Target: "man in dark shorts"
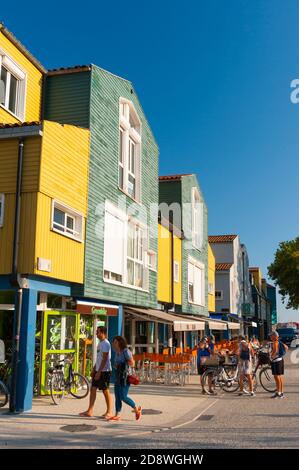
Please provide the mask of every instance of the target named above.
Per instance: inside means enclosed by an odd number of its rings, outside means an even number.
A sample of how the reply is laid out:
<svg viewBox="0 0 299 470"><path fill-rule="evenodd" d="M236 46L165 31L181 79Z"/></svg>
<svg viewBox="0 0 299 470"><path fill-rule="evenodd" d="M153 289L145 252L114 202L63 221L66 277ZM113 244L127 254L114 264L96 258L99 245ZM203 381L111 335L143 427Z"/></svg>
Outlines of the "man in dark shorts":
<svg viewBox="0 0 299 470"><path fill-rule="evenodd" d="M271 332L270 336L271 342L270 356L272 373L274 377L276 385L276 393L270 398L284 398L283 388L284 384L283 380L284 372L284 368L283 349L285 353L288 349L286 345L281 343L279 339L279 335L276 330Z"/></svg>
<svg viewBox="0 0 299 470"><path fill-rule="evenodd" d="M88 410L80 414L80 416L87 417L93 416L93 412L96 399L97 390L101 390L105 398L107 409L102 418L108 418L112 416L112 403L109 388L112 368L111 365L111 346L107 338L107 328L102 326L97 328L97 337L99 340L97 351L97 359L91 375L92 379L92 384L90 392L90 401Z"/></svg>

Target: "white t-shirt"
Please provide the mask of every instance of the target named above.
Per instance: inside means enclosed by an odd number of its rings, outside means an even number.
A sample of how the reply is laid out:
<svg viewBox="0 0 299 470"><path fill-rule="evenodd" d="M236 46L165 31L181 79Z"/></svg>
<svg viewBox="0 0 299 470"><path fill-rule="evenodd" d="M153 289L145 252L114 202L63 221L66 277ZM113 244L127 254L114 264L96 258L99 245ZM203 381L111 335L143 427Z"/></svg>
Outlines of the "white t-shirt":
<svg viewBox="0 0 299 470"><path fill-rule="evenodd" d="M106 339L102 340L104 341L99 342L97 350L96 371L98 371L101 365L103 357L103 353L108 353L108 356L107 361L105 365L102 370L104 372L108 372L112 370L111 363L111 347L110 342Z"/></svg>

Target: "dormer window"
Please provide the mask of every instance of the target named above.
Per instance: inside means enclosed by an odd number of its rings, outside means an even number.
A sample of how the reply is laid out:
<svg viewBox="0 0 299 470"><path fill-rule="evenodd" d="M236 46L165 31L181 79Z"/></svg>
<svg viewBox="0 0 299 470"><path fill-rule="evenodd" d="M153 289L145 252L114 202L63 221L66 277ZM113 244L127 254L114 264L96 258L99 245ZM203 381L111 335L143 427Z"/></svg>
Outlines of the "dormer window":
<svg viewBox="0 0 299 470"><path fill-rule="evenodd" d="M25 119L25 81L26 75L9 57L2 53L0 48L0 105L10 112L22 121Z"/></svg>
<svg viewBox="0 0 299 470"><path fill-rule="evenodd" d="M140 189L141 167L141 123L133 104L129 101L122 98L120 100L119 147L119 188L134 200L140 201Z"/></svg>

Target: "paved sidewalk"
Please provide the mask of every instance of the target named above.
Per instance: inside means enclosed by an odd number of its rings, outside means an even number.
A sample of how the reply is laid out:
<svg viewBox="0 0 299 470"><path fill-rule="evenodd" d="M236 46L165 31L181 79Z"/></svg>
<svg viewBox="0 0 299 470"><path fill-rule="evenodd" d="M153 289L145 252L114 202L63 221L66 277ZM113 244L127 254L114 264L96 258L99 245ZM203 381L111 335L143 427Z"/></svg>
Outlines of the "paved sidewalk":
<svg viewBox="0 0 299 470"><path fill-rule="evenodd" d="M99 445L102 435L114 437L137 433L159 430L170 427L177 426L190 420L204 408L209 405L209 399L214 397L203 397L199 388L199 376L192 376L189 384L184 387L176 386L151 385L131 386L130 395L145 410L153 410L162 412L158 414L144 414L141 420L136 422L135 415L127 405L123 406L122 418L120 422L111 423L99 418L105 411L105 405L102 393L98 392L95 410L95 416L91 418L80 418L79 413L86 410L88 405L88 398L81 400L70 397L65 399L61 405L55 406L52 402L50 397L35 398L32 411L18 415L10 415L7 409L0 409L0 448L49 447L86 447L95 447ZM60 429L64 426L69 425L83 425L81 424L97 426L95 430L87 432L78 431L74 433Z"/></svg>

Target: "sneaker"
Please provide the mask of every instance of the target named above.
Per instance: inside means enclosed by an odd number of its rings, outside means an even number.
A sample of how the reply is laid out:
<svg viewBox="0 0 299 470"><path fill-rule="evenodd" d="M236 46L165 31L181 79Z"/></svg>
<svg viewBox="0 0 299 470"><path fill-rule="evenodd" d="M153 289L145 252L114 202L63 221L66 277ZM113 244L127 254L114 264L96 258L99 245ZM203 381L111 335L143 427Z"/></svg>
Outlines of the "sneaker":
<svg viewBox="0 0 299 470"><path fill-rule="evenodd" d="M274 399L277 398L278 398L279 394L276 392L270 397Z"/></svg>
<svg viewBox="0 0 299 470"><path fill-rule="evenodd" d="M278 398L285 398L285 397L284 393L280 393L282 394L278 394Z"/></svg>
<svg viewBox="0 0 299 470"><path fill-rule="evenodd" d="M217 392L214 390L209 390L209 394L212 395L217 395Z"/></svg>
<svg viewBox="0 0 299 470"><path fill-rule="evenodd" d="M242 391L238 393L238 396L243 396L244 392Z"/></svg>
<svg viewBox="0 0 299 470"><path fill-rule="evenodd" d="M141 417L142 413L142 409L141 406L139 406L136 412L136 421L139 421Z"/></svg>
<svg viewBox="0 0 299 470"><path fill-rule="evenodd" d="M256 395L253 391L251 393L250 391L250 396L253 397L257 396Z"/></svg>
<svg viewBox="0 0 299 470"><path fill-rule="evenodd" d="M251 393L246 390L245 390L242 392L246 395L251 395L249 394Z"/></svg>

